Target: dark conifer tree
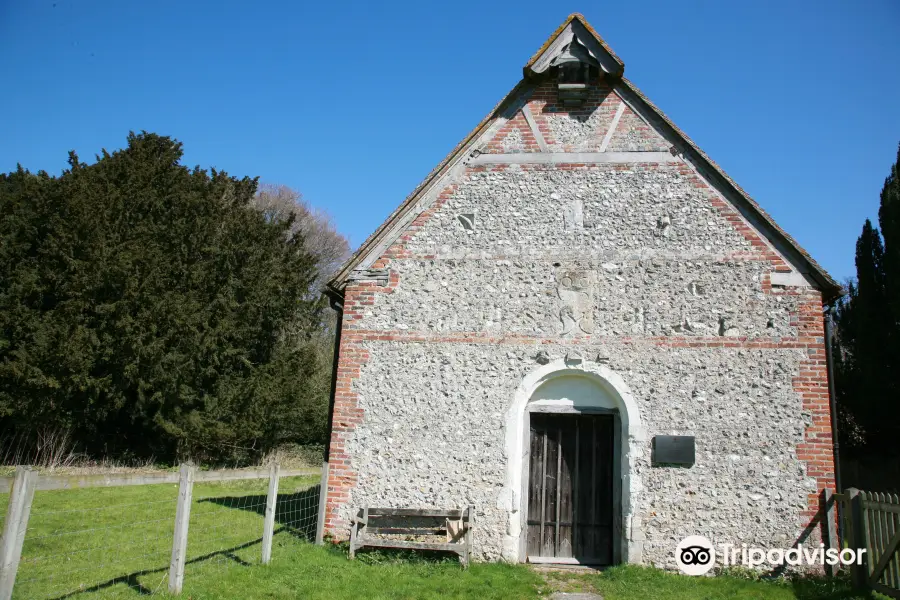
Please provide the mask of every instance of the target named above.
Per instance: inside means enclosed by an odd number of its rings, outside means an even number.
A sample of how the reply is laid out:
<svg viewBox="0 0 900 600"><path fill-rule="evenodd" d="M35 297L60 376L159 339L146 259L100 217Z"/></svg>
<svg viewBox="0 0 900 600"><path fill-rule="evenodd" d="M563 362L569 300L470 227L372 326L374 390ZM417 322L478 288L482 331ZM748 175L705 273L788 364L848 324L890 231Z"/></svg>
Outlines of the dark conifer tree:
<svg viewBox="0 0 900 600"><path fill-rule="evenodd" d="M210 460L251 458L283 441L320 441L325 417L321 398L311 397L303 383L319 369L326 369L306 340L309 333L296 323L317 323L322 303L308 293L317 275L316 259L305 249L302 236L286 236L290 222L269 222L250 205L257 181L180 165L182 145L166 137L144 133L129 135L126 149L100 155L91 165L70 154L69 167L59 178L20 169L0 178L0 425L6 432L36 432L55 428L72 430L83 451L100 454L131 453L173 460L177 455Z"/></svg>
<svg viewBox="0 0 900 600"><path fill-rule="evenodd" d="M894 164L882 190L879 214L880 231L867 219L856 245L857 278L848 287L848 295L837 307L837 342L835 352L837 394L842 417L841 428L844 447L851 453L883 456L900 454L900 362L900 179L897 172L900 156L898 152L898 163Z"/></svg>

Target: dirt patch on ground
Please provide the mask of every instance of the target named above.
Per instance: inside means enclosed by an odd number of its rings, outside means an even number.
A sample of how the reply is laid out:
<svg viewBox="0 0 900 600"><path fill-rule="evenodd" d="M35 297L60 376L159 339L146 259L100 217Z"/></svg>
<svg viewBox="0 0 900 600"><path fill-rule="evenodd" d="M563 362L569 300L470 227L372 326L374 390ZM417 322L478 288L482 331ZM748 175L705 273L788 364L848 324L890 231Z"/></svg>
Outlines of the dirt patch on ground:
<svg viewBox="0 0 900 600"><path fill-rule="evenodd" d="M598 594L589 581L589 576L598 573L599 569L577 565L569 566L555 565L551 566L532 566L533 570L541 575L551 590L551 599L556 600L602 600L602 596Z"/></svg>

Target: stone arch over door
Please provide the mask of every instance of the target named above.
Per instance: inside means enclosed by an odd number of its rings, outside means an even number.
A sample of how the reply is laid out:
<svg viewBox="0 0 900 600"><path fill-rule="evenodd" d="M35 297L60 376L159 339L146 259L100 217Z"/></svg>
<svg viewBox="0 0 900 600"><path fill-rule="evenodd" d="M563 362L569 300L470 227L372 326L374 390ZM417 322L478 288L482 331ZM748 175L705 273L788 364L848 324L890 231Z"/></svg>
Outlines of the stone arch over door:
<svg viewBox="0 0 900 600"><path fill-rule="evenodd" d="M642 563L643 537L639 520L634 514L642 487L637 464L645 449L647 437L637 405L627 385L619 375L602 364L558 359L536 369L525 377L515 392L513 402L506 415L505 430L506 472L505 484L501 500L507 512L507 530L503 546L503 558L511 562L525 562L526 517L528 506L528 469L530 418L531 412L576 414L605 411L617 414L616 453L618 477L614 489L618 514L614 515L614 555L616 562Z"/></svg>

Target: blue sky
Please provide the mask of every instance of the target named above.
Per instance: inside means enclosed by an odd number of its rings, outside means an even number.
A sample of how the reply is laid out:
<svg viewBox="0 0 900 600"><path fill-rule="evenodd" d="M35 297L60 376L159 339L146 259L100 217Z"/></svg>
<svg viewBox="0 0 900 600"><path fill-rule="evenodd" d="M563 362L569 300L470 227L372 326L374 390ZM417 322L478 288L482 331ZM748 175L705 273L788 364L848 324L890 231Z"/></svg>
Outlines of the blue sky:
<svg viewBox="0 0 900 600"><path fill-rule="evenodd" d="M185 143L185 162L290 185L333 214L340 229L356 247L521 77L521 66L570 12L582 12L626 64L626 74L839 280L854 274L854 245L865 217L877 217L878 194L900 141L899 3L894 0L747 1L539 2L287 2L67 0L0 0L0 63L6 84L1 96L0 169L62 170L70 148L87 160L101 149L122 147L128 130L146 130L176 137Z"/></svg>

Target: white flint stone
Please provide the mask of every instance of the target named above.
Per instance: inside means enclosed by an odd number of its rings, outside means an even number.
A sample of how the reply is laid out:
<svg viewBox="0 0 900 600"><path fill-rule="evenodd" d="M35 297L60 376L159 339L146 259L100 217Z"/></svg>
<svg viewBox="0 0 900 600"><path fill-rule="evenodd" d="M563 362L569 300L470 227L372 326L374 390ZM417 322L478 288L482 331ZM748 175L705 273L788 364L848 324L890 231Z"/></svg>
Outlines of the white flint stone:
<svg viewBox="0 0 900 600"><path fill-rule="evenodd" d="M413 342L377 340L356 342L368 355L352 385L363 416L344 442L358 481L340 512L346 520L355 506L446 507L476 506L475 552L478 559L501 559L506 538L519 534L510 529L512 511L527 503L507 488L507 414L525 377L557 358L595 360L621 377L631 391L643 426L623 443L635 473L627 491L634 502L623 526L634 536L628 547L652 564L673 566L673 547L684 535L705 534L717 541L777 548L800 535L807 494L817 488L795 451L812 419L792 385L806 356L804 349L665 346L657 340L666 336L709 338L716 335L790 339L799 335L789 316L798 311L799 296L763 294L759 284L771 267L766 261L731 258L754 249L710 204L709 191L696 188L674 167L617 169L601 167L570 171L524 168L469 173L461 177L446 205L423 224L405 245L409 258L391 258L389 266L400 282L390 293L374 294L375 304L351 327L386 333L404 329L427 337ZM697 461L691 468L655 468L650 465L652 436L675 431L696 437ZM636 123L625 123L606 151L623 151L642 140ZM580 123L559 122L558 144L581 144ZM565 204L579 198L584 226L566 229ZM460 210L477 210L479 227L467 234L455 220ZM446 340L474 333L491 337L469 342L427 341L428 334ZM576 274L568 293L560 294L562 273ZM567 317L573 322L562 344L561 331ZM668 235L658 235L658 218ZM512 133L507 147L518 147Z"/></svg>

